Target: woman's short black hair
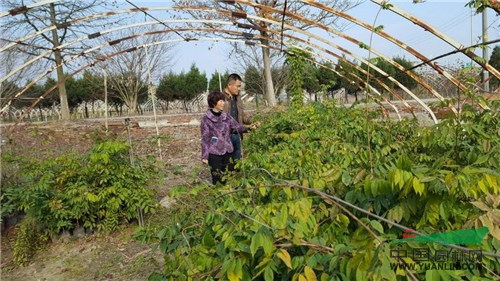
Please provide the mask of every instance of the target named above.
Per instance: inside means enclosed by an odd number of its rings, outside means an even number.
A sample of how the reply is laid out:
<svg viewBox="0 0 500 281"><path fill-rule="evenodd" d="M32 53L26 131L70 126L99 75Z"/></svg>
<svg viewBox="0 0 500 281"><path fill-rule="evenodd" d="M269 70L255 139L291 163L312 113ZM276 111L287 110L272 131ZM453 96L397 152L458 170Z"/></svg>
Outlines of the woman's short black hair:
<svg viewBox="0 0 500 281"><path fill-rule="evenodd" d="M207 100L209 108L214 108L216 104L217 104L219 100L225 100L226 98L225 94L219 91L213 91L211 92L210 92L207 98Z"/></svg>

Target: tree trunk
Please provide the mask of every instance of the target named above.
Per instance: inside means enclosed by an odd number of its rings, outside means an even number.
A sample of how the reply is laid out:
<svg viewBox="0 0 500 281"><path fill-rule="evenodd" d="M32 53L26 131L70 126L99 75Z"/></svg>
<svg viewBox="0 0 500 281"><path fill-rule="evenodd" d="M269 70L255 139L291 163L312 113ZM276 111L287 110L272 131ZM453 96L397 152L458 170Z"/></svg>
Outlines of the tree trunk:
<svg viewBox="0 0 500 281"><path fill-rule="evenodd" d="M127 98L126 105L128 108L129 113L130 115L134 115L137 111L137 104L136 100L132 97L128 96Z"/></svg>
<svg viewBox="0 0 500 281"><path fill-rule="evenodd" d="M262 46L263 61L264 67L265 93L265 97L267 101L269 106L275 106L276 104L276 100L275 96L271 70L271 65L270 52L269 48L263 47ZM267 46L269 44L268 40L261 40L263 45ZM267 37L267 36L266 32L261 32L262 37Z"/></svg>
<svg viewBox="0 0 500 281"><path fill-rule="evenodd" d="M57 73L58 87L60 100L61 112L63 120L69 120L70 118L69 108L68 104L66 88L64 79L65 79L63 68L61 51L58 48L60 44L57 32L57 29L53 29L52 32L54 52L55 59L57 67ZM52 25L56 25L56 18L55 7L52 2L50 5L50 17Z"/></svg>
<svg viewBox="0 0 500 281"><path fill-rule="evenodd" d="M89 118L88 105L88 103L86 102L84 102L84 110L85 108L84 112L85 118Z"/></svg>

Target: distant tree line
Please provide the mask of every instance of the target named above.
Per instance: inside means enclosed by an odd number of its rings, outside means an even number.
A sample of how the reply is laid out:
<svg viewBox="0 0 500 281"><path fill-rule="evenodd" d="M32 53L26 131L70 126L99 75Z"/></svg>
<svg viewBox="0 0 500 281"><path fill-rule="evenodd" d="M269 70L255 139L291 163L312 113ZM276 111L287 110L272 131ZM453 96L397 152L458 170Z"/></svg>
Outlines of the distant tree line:
<svg viewBox="0 0 500 281"><path fill-rule="evenodd" d="M184 101L185 108L187 111L187 103L200 96L207 88L207 81L206 74L202 72L193 64L188 72L182 72L178 74L171 72L162 77L156 91L157 99L167 103L176 100ZM104 74L100 72L85 71L82 76L68 78L65 83L67 91L69 110L73 112L80 106L84 106L84 117L90 117L90 111L95 110L95 102L105 100ZM131 78L139 85L137 93L133 93L137 102L136 107L132 110L127 102L131 98L124 95L121 89L126 87L129 79L120 79L109 74L107 83L108 103L119 115L123 114L124 109L134 112L142 113L139 106L148 100L148 87L147 82L135 76ZM49 108L60 105L59 93L57 87L49 93L46 92L58 83L54 78L48 78L42 83L37 83L32 86L22 95L11 103L11 107L19 109L30 107L40 96L45 95L35 106L34 110L40 110ZM27 81L25 85L21 86L11 81L2 84L2 97L4 92L15 93L19 92L32 81ZM121 81L122 85L115 81ZM116 83L109 83L113 80ZM123 74L113 74L119 76Z"/></svg>

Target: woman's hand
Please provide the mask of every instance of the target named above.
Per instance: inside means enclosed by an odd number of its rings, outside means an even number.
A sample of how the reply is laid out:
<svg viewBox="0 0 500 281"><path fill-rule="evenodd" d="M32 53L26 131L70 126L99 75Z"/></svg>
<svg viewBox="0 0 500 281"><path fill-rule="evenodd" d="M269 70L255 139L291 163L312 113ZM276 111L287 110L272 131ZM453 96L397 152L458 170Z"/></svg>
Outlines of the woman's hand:
<svg viewBox="0 0 500 281"><path fill-rule="evenodd" d="M208 164L208 160L206 159L202 159L202 161L204 164Z"/></svg>
<svg viewBox="0 0 500 281"><path fill-rule="evenodd" d="M260 127L261 123L260 125L260 121L259 123L258 121L253 123L248 127L252 130L254 130Z"/></svg>

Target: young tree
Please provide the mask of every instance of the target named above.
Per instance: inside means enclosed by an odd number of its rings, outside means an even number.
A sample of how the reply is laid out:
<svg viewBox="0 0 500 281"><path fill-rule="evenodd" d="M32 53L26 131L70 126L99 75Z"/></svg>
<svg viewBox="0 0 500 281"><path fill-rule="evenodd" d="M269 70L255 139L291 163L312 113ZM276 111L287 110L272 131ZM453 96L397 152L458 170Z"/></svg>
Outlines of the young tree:
<svg viewBox="0 0 500 281"><path fill-rule="evenodd" d="M0 97L2 97L2 99L0 99L0 105L2 109L5 106L7 102L6 97L8 97L20 91L20 87L12 80L8 80L3 82L0 84ZM14 106L17 107L19 103L16 99L13 103Z"/></svg>
<svg viewBox="0 0 500 281"><path fill-rule="evenodd" d="M267 85L265 75L265 71L261 53L257 47L244 45L235 43L231 43L231 48L230 59L235 65L235 66L240 72L245 73L249 70L250 77L252 77L252 81L245 76L245 90L253 88L247 88L247 83L251 83L255 85L254 92L259 93L264 97L266 97L266 89ZM271 66L271 74L275 97L277 97L283 88L287 88L288 84L289 68L285 66L285 56L277 50L270 50Z"/></svg>
<svg viewBox="0 0 500 281"><path fill-rule="evenodd" d="M24 106L29 106L28 99L24 98L23 96L15 97L19 92L23 90L22 86L27 81L33 78L33 73L37 72L39 68L44 68L43 64L38 64L34 63L27 66L13 74L9 79L1 83L0 100L1 110L6 109L11 105L18 108L21 102ZM20 65L22 65L31 59L26 55L21 56L22 50L21 48L13 47L2 52L1 56L2 62L0 65L0 72L2 75L6 75L10 73ZM7 33L3 24L0 29L4 37ZM17 85L14 88L13 85Z"/></svg>
<svg viewBox="0 0 500 281"><path fill-rule="evenodd" d="M101 7L112 4L112 1L96 0L75 1L69 0L64 0L40 6L12 16L6 21L2 22L3 28L3 33L9 40L14 41L18 38L21 38L28 34L37 32L47 27L57 25L58 29L54 29L49 33L43 33L39 36L34 37L21 46L17 46L20 55L25 56L37 56L42 52L49 50L53 50L53 57L46 56L45 59L49 60L54 64L58 66L56 72L57 72L58 88L62 118L66 120L70 118L64 72L64 68L62 63L67 52L74 53L82 52L82 48L66 49L59 49L58 47L65 42L81 36L93 28L105 22L98 20L86 21L73 24L66 24L69 20L82 17L94 13ZM15 9L34 1L2 0L2 6L8 9Z"/></svg>
<svg viewBox="0 0 500 281"><path fill-rule="evenodd" d="M318 79L317 75L318 71L319 70L317 66L309 61L307 61L305 65L305 68L303 74L303 79L304 83L303 87L310 96L314 94L315 94L321 90L321 86Z"/></svg>
<svg viewBox="0 0 500 281"><path fill-rule="evenodd" d="M181 95L182 93L181 99L184 103L185 110L188 111L187 102L188 102L194 99L204 92L208 81L207 80L205 73L201 73L199 69L197 68L195 64L192 64L190 68L189 72L186 73L184 80L184 87L182 88Z"/></svg>
<svg viewBox="0 0 500 281"><path fill-rule="evenodd" d="M353 74L358 75L359 78L359 71L348 63L344 61L338 61L337 66L336 64L335 70L339 73L343 75L343 76L336 74L336 79L338 82L334 88L339 89L344 88L346 93L346 99L348 94L353 94L357 96L356 94L359 89L359 81L354 78Z"/></svg>
<svg viewBox="0 0 500 281"><path fill-rule="evenodd" d="M85 115L88 119L89 116L88 107L89 103L92 107L92 111L95 115L94 103L99 100L103 101L105 100L104 77L102 73L94 72L87 70L83 72L83 77L79 80L81 84L81 95L82 95L81 99L84 104L85 108ZM108 84L108 92L110 90Z"/></svg>
<svg viewBox="0 0 500 281"><path fill-rule="evenodd" d="M382 70L386 73L392 77L395 77L397 69L392 65L384 59L379 57L373 58L368 61L373 65ZM362 63L360 67L370 73L370 77L377 78L391 88L394 88L394 83L386 76L376 71L371 66L369 67L366 63ZM368 83L381 92L385 92L386 90L382 86L377 83L373 83L372 84L370 80ZM364 79L366 78L362 77Z"/></svg>
<svg viewBox="0 0 500 281"><path fill-rule="evenodd" d="M130 113L135 114L139 102L140 94L147 94L147 85L150 72L153 80L155 80L163 74L169 67L171 59L171 52L174 44L156 44L142 48L138 48L134 51L126 52L120 54L112 57L103 63L109 75L108 81L115 93L123 102L128 109ZM169 34L164 32L159 32L151 28L131 28L126 31L120 32L116 34L120 43L112 46L111 47L113 53L138 47L150 44L154 42L164 41L169 38ZM131 34L139 35L132 37Z"/></svg>
<svg viewBox="0 0 500 281"><path fill-rule="evenodd" d="M219 72L217 71L215 71L210 78L208 87L209 91L213 91L215 90L219 91L222 87L222 91L224 89L227 77L229 76L229 72L221 73L220 76L220 84L219 81Z"/></svg>
<svg viewBox="0 0 500 281"><path fill-rule="evenodd" d="M60 100L56 97L59 95L58 90L58 88L56 88L53 90L44 97L40 102L40 107L45 108L50 108L60 103ZM48 78L43 85L43 92L44 94L46 92L59 82L53 78ZM32 96L32 98L38 98L38 96ZM34 91L30 93L36 93L36 91Z"/></svg>
<svg viewBox="0 0 500 281"><path fill-rule="evenodd" d="M157 94L159 98L168 102L170 101L179 100L183 101L184 109L188 111L187 103L198 97L206 90L207 80L205 73L201 73L194 63L190 68L189 72L185 73L175 74L171 72L163 77L160 82L157 90Z"/></svg>
<svg viewBox="0 0 500 281"><path fill-rule="evenodd" d="M261 78L261 74L258 69L253 66L249 66L244 73L245 81L245 91L248 93L255 95L259 95L264 94L264 89L262 88L262 84L260 80Z"/></svg>
<svg viewBox="0 0 500 281"><path fill-rule="evenodd" d="M334 67L331 62L323 62L322 64L327 67L331 69L324 68L325 67L319 67L316 74L319 84L321 85L322 91L325 91L325 95L326 94L330 95L334 90L334 86L335 86L337 82L335 73L331 70L329 70L334 68Z"/></svg>
<svg viewBox="0 0 500 281"><path fill-rule="evenodd" d="M222 9L256 15L263 18L270 18L278 20L282 20L282 14L272 12L267 9L263 9L257 5L264 5L283 12L285 1L268 0L252 1L256 6L242 4L237 1L220 1L192 0L188 1L184 0L174 0L175 4L216 9ZM335 26L338 18L336 15L324 11L311 8L308 4L301 1L288 1L287 11L297 14L312 21L321 23L325 25ZM264 81L265 79L265 96L269 105L274 106L276 103L275 93L272 76L272 70L271 53L269 48L263 47L261 49L262 54ZM259 39L261 44L266 45L271 44L267 38L271 38L278 37L268 30L275 30L278 34L282 31L280 26L272 25L263 21L257 21L246 19L259 33L263 38ZM342 10L346 10L355 6L360 3L358 1L338 0L317 0L322 4ZM293 20L289 18L285 18L286 23L302 29L308 29L313 27L309 24ZM218 15L198 12L200 13L190 13L197 18L225 18ZM339 25L335 27L341 28ZM228 4L223 2L230 2Z"/></svg>
<svg viewBox="0 0 500 281"><path fill-rule="evenodd" d="M395 69L395 74L394 78L400 82L402 84L409 89L414 89L418 84L418 83L415 79L411 78L408 74L398 69ZM396 57L392 59L406 69L409 69L413 67L413 63L410 61L404 58L398 57ZM414 70L409 71L413 73L415 74Z"/></svg>
<svg viewBox="0 0 500 281"><path fill-rule="evenodd" d="M166 110L168 110L169 102L170 102L174 101L177 97L179 82L176 80L180 80L180 76L171 72L169 72L169 73L163 76L160 81L156 92L158 99L162 100L167 102L167 106Z"/></svg>

